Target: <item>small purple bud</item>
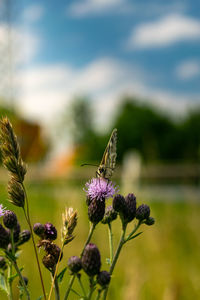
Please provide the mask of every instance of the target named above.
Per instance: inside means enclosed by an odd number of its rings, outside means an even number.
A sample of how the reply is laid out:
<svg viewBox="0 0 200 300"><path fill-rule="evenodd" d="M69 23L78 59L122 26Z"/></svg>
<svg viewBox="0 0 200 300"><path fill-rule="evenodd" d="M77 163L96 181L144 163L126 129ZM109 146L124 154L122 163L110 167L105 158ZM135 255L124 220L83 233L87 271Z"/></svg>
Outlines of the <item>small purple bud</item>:
<svg viewBox="0 0 200 300"><path fill-rule="evenodd" d="M42 260L42 261L44 265L47 269L51 269L55 267L53 266L55 266L57 262L54 256L50 254L46 255L45 255Z"/></svg>
<svg viewBox="0 0 200 300"><path fill-rule="evenodd" d="M124 218L128 223L130 222L135 218L136 212L136 198L134 194L130 193L125 197L126 208L127 206L126 213L124 214Z"/></svg>
<svg viewBox="0 0 200 300"><path fill-rule="evenodd" d="M110 282L111 277L109 272L105 271L101 271L98 275L97 277L97 281L102 287L106 287Z"/></svg>
<svg viewBox="0 0 200 300"><path fill-rule="evenodd" d="M10 229L13 229L17 224L17 218L16 214L12 211L8 210L6 210L3 217L3 222L5 226L6 227Z"/></svg>
<svg viewBox="0 0 200 300"><path fill-rule="evenodd" d="M82 265L81 260L78 256L71 256L68 261L68 267L72 273L77 273L82 269Z"/></svg>
<svg viewBox="0 0 200 300"><path fill-rule="evenodd" d="M117 196L116 194L113 200L113 204L112 202L113 208L114 210L120 213L122 213L126 210L126 206L125 199L121 194L117 194Z"/></svg>
<svg viewBox="0 0 200 300"><path fill-rule="evenodd" d="M93 199L88 207L88 216L90 221L94 224L96 224L102 220L105 212L105 200L101 200L95 199L94 200Z"/></svg>
<svg viewBox="0 0 200 300"><path fill-rule="evenodd" d="M91 243L89 243L85 248L81 261L82 261L82 267L88 276L93 276L99 273L101 265L101 260L100 253L96 245Z"/></svg>
<svg viewBox="0 0 200 300"><path fill-rule="evenodd" d="M44 226L45 230L44 231L44 237L47 239L51 240L55 240L57 237L57 231L54 225L48 222L48 224L47 222Z"/></svg>
<svg viewBox="0 0 200 300"><path fill-rule="evenodd" d="M143 220L148 219L150 215L150 209L148 205L144 204L143 204L139 206L136 211L136 217L137 219L142 221Z"/></svg>
<svg viewBox="0 0 200 300"><path fill-rule="evenodd" d="M108 224L115 220L117 217L117 213L113 208L111 204L110 206L109 206L106 208L104 216L102 222L104 224Z"/></svg>
<svg viewBox="0 0 200 300"><path fill-rule="evenodd" d="M152 217L148 217L144 223L149 226L153 225L155 223L155 219Z"/></svg>
<svg viewBox="0 0 200 300"><path fill-rule="evenodd" d="M8 245L10 240L10 236L8 231L0 224L0 248L4 248L3 249L7 248Z"/></svg>
<svg viewBox="0 0 200 300"><path fill-rule="evenodd" d="M24 230L19 234L19 238L18 245L21 245L28 241L29 241L29 240L31 236L31 234L29 230Z"/></svg>
<svg viewBox="0 0 200 300"><path fill-rule="evenodd" d="M40 237L42 237L44 233L45 229L45 226L43 224L39 223L35 223L33 226L33 229L34 233Z"/></svg>

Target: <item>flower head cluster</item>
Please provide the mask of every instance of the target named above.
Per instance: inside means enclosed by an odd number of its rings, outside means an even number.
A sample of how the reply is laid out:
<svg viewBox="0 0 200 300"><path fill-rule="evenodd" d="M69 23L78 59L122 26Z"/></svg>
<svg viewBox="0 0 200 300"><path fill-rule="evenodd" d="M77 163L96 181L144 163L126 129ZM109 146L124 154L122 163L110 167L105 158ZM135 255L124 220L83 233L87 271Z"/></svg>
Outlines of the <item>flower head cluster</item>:
<svg viewBox="0 0 200 300"><path fill-rule="evenodd" d="M94 178L85 184L86 188L87 189L84 189L88 197L92 200L96 199L99 200L104 200L108 198L113 197L116 192L118 191L118 187L115 186L112 182L113 181L108 181L102 178Z"/></svg>

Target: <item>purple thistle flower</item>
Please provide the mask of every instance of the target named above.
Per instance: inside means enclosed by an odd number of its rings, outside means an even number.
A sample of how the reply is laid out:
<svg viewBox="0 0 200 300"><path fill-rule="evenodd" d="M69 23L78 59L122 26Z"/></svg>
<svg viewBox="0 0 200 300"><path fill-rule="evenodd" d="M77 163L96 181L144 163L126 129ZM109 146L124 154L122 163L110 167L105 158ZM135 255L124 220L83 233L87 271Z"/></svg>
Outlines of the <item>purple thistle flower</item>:
<svg viewBox="0 0 200 300"><path fill-rule="evenodd" d="M102 178L94 178L85 184L85 188L86 187L84 190L89 198L92 200L96 199L99 200L103 199L104 200L107 198L113 197L116 192L118 192L118 187L113 184L112 181L108 181Z"/></svg>
<svg viewBox="0 0 200 300"><path fill-rule="evenodd" d="M0 204L0 217L2 217L5 213L5 207L4 209L2 204Z"/></svg>

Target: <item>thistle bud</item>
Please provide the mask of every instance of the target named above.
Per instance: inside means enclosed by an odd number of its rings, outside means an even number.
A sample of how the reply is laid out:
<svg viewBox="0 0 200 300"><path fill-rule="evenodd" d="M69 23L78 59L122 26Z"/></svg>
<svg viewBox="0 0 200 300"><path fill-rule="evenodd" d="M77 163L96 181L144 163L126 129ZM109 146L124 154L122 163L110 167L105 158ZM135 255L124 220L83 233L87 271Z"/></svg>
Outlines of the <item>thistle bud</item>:
<svg viewBox="0 0 200 300"><path fill-rule="evenodd" d="M33 229L34 233L40 237L42 237L44 233L45 229L45 226L43 224L39 223L35 223L33 226Z"/></svg>
<svg viewBox="0 0 200 300"><path fill-rule="evenodd" d="M139 206L136 211L136 217L139 221L140 219L141 221L146 219L149 218L150 214L150 209L148 205L144 204L143 204Z"/></svg>
<svg viewBox="0 0 200 300"><path fill-rule="evenodd" d="M126 214L124 216L125 220L129 223L130 222L135 218L136 212L136 198L134 194L130 193L125 197L126 209L127 207L126 212Z"/></svg>
<svg viewBox="0 0 200 300"><path fill-rule="evenodd" d="M45 238L51 240L55 240L57 237L57 231L55 227L52 225L54 224L52 224L48 222L48 224L47 222L44 226L45 231L44 229L44 234Z"/></svg>
<svg viewBox="0 0 200 300"><path fill-rule="evenodd" d="M47 269L53 269L57 262L54 256L50 254L46 255L45 255L42 260L42 261L44 265Z"/></svg>
<svg viewBox="0 0 200 300"><path fill-rule="evenodd" d="M104 216L102 222L104 224L108 224L110 223L117 218L117 213L113 208L111 204L110 206L109 206L106 208Z"/></svg>
<svg viewBox="0 0 200 300"><path fill-rule="evenodd" d="M96 245L91 243L89 243L85 248L81 261L82 261L82 267L88 276L93 276L99 273L101 265L101 260L100 253Z"/></svg>
<svg viewBox="0 0 200 300"><path fill-rule="evenodd" d="M98 275L97 277L97 281L102 287L106 287L110 282L111 277L109 272L105 271L101 271Z"/></svg>
<svg viewBox="0 0 200 300"><path fill-rule="evenodd" d="M4 248L3 249L7 248L8 245L10 240L10 236L8 231L0 224L0 248Z"/></svg>
<svg viewBox="0 0 200 300"><path fill-rule="evenodd" d="M14 241L15 243L18 242L19 238L19 236L21 229L19 222L17 222L17 224L14 229L13 234Z"/></svg>
<svg viewBox="0 0 200 300"><path fill-rule="evenodd" d="M77 273L82 269L82 265L81 260L78 256L71 256L68 260L68 267L72 273Z"/></svg>
<svg viewBox="0 0 200 300"><path fill-rule="evenodd" d="M5 226L6 227L10 229L14 229L12 228L16 227L17 223L17 218L16 214L12 211L8 210L6 210L3 217L3 222Z"/></svg>
<svg viewBox="0 0 200 300"><path fill-rule="evenodd" d="M93 199L88 207L88 216L90 221L94 224L96 224L102 220L105 212L105 200L101 200L95 199L94 200Z"/></svg>
<svg viewBox="0 0 200 300"><path fill-rule="evenodd" d="M0 269L5 270L7 269L7 264L5 258L2 256L0 256Z"/></svg>
<svg viewBox="0 0 200 300"><path fill-rule="evenodd" d="M21 245L28 241L29 241L29 240L31 236L31 234L29 230L24 230L19 234L19 238L18 245Z"/></svg>
<svg viewBox="0 0 200 300"><path fill-rule="evenodd" d="M114 210L120 213L124 213L125 209L126 211L126 206L125 199L122 195L118 194L114 197L112 205Z"/></svg>
<svg viewBox="0 0 200 300"><path fill-rule="evenodd" d="M144 223L149 226L153 225L155 223L155 219L151 217L148 217Z"/></svg>

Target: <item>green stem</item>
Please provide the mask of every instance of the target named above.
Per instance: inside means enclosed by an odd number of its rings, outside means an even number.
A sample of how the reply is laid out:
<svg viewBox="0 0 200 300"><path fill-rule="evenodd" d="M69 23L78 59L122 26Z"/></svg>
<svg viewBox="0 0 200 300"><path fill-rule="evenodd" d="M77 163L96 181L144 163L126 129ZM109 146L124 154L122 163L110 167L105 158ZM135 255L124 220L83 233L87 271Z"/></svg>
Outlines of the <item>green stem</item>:
<svg viewBox="0 0 200 300"><path fill-rule="evenodd" d="M95 289L94 278L92 277L90 277L90 289L88 297L88 300L91 300L92 295Z"/></svg>
<svg viewBox="0 0 200 300"><path fill-rule="evenodd" d="M113 272L121 250L125 242L124 237L125 237L126 229L127 225L126 225L124 226L123 227L121 237L116 251L111 265L110 268L110 274L111 276ZM103 299L105 300L107 296L108 290L109 285L105 290L104 293Z"/></svg>
<svg viewBox="0 0 200 300"><path fill-rule="evenodd" d="M81 274L77 274L77 277L81 288L84 296L85 299L86 297L86 293L83 285L81 279Z"/></svg>
<svg viewBox="0 0 200 300"><path fill-rule="evenodd" d="M40 265L38 255L34 238L33 231L31 223L29 208L28 199L25 187L22 181L21 183L25 194L26 204L26 213L24 208L24 211L25 217L29 226L31 234L31 237L35 254L36 259L39 273L41 283L43 292L44 299L46 300L46 294L43 279Z"/></svg>
<svg viewBox="0 0 200 300"><path fill-rule="evenodd" d="M54 285L55 295L55 300L60 300L60 296L59 287L57 279L57 277L54 278L54 274L52 274L52 281L54 281Z"/></svg>
<svg viewBox="0 0 200 300"><path fill-rule="evenodd" d="M72 286L75 279L76 275L73 275L70 280L68 288L64 297L64 300L68 299L69 294Z"/></svg>
<svg viewBox="0 0 200 300"><path fill-rule="evenodd" d="M20 282L22 285L26 294L28 300L30 300L30 297L29 292L25 283L22 275L20 271L16 261L12 259L11 259L9 255L7 255L7 257L9 260L13 265L19 277L20 281Z"/></svg>
<svg viewBox="0 0 200 300"><path fill-rule="evenodd" d="M102 290L100 289L99 288L98 293L96 299L97 300L101 299L100 298L100 297Z"/></svg>
<svg viewBox="0 0 200 300"><path fill-rule="evenodd" d="M91 227L90 228L89 234L84 246L82 251L80 257L82 257L83 253L85 249L85 248L90 241L93 234L94 230L96 226L97 225L92 223Z"/></svg>
<svg viewBox="0 0 200 300"><path fill-rule="evenodd" d="M83 253L85 249L85 248L90 241L92 237L94 230L96 226L97 225L92 223L92 225L91 225L87 240L86 241L82 251L80 255L81 259L83 254ZM72 286L75 279L76 275L73 275L69 283L68 289L67 289L64 300L66 300L67 299L70 292Z"/></svg>
<svg viewBox="0 0 200 300"><path fill-rule="evenodd" d="M7 281L8 289L8 296L9 300L13 300L12 285L12 280L11 282L10 278L12 275L12 264L13 263L9 262L8 271Z"/></svg>
<svg viewBox="0 0 200 300"><path fill-rule="evenodd" d="M142 223L142 221L138 221L138 222L135 226L133 230L131 232L127 237L125 240L126 243L129 239L130 239L140 226Z"/></svg>
<svg viewBox="0 0 200 300"><path fill-rule="evenodd" d="M109 241L110 256L110 264L112 263L113 257L113 239L112 228L111 223L108 223L108 227Z"/></svg>

